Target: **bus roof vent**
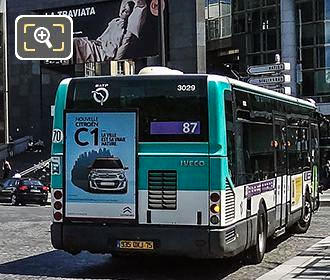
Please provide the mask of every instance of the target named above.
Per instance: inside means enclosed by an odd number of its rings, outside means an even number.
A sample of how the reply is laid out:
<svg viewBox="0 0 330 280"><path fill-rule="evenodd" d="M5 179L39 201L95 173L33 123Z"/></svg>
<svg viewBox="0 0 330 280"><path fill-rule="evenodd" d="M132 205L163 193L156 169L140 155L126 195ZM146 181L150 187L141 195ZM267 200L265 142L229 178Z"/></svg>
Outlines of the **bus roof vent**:
<svg viewBox="0 0 330 280"><path fill-rule="evenodd" d="M180 75L184 74L184 73L178 70L174 70L166 67L156 66L149 66L151 67L146 67L142 69L139 71L139 75Z"/></svg>

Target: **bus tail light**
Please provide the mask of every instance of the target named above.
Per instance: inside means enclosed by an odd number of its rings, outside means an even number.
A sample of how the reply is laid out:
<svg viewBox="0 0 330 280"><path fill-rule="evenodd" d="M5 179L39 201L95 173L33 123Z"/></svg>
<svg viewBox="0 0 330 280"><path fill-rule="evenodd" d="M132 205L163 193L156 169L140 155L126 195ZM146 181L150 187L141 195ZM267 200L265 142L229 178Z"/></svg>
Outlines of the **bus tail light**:
<svg viewBox="0 0 330 280"><path fill-rule="evenodd" d="M210 200L213 202L218 202L220 200L220 196L219 193L212 193L210 196Z"/></svg>
<svg viewBox="0 0 330 280"><path fill-rule="evenodd" d="M54 221L57 221L58 222L62 220L62 214L59 212L55 212L54 215Z"/></svg>
<svg viewBox="0 0 330 280"><path fill-rule="evenodd" d="M63 193L62 189L53 189L52 187L52 199L53 217L53 222L62 222L63 220Z"/></svg>
<svg viewBox="0 0 330 280"><path fill-rule="evenodd" d="M210 206L209 210L210 224L214 226L219 226L220 222L220 208L221 210L220 203L220 198L221 200L220 193L218 192L213 192L211 193L210 194Z"/></svg>
<svg viewBox="0 0 330 280"><path fill-rule="evenodd" d="M212 204L210 208L210 211L215 214L218 214L220 211L220 205L218 204Z"/></svg>
<svg viewBox="0 0 330 280"><path fill-rule="evenodd" d="M212 215L210 218L211 224L216 225L218 225L220 221L217 215Z"/></svg>
<svg viewBox="0 0 330 280"><path fill-rule="evenodd" d="M54 209L57 210L61 210L62 208L62 203L60 201L56 201L54 204Z"/></svg>
<svg viewBox="0 0 330 280"><path fill-rule="evenodd" d="M60 200L62 198L62 194L63 195L61 190L57 190L55 191L54 192L54 197L55 199Z"/></svg>

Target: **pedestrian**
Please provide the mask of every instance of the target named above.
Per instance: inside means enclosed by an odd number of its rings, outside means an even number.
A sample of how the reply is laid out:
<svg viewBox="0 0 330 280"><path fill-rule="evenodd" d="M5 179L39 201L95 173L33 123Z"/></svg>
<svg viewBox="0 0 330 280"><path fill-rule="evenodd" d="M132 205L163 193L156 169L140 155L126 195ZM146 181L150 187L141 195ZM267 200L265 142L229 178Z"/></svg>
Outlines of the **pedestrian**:
<svg viewBox="0 0 330 280"><path fill-rule="evenodd" d="M5 179L9 177L11 170L11 166L9 162L8 160L7 162L6 158L3 163L3 168L2 166L3 172L3 179Z"/></svg>
<svg viewBox="0 0 330 280"><path fill-rule="evenodd" d="M21 174L17 171L19 170L15 170L15 175L14 173L13 178L21 178Z"/></svg>

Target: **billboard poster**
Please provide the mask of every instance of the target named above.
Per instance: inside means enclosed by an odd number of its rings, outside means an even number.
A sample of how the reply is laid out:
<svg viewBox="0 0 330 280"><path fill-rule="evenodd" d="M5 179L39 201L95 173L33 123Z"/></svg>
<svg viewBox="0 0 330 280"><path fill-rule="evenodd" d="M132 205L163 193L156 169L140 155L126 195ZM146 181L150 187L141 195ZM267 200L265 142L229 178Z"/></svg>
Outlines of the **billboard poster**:
<svg viewBox="0 0 330 280"><path fill-rule="evenodd" d="M136 112L67 112L65 118L66 122L65 137L65 200L66 204L65 213L66 217L85 218L128 219L135 219L136 197L136 125L137 119Z"/></svg>
<svg viewBox="0 0 330 280"><path fill-rule="evenodd" d="M91 62L100 62L108 60L114 60L131 59L150 56L157 55L159 50L158 45L159 28L158 21L158 0L116 0L97 3L93 2L89 4L41 11L42 14L49 15L67 15L72 18L74 35L73 42L73 57L68 63L72 64ZM164 7L167 7L164 0Z"/></svg>

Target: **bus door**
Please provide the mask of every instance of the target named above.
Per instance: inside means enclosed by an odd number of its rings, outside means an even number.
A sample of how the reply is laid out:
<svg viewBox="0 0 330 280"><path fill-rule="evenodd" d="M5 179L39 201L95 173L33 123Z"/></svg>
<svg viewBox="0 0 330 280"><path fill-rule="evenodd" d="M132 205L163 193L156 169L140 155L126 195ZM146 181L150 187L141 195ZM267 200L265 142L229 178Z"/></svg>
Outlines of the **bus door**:
<svg viewBox="0 0 330 280"><path fill-rule="evenodd" d="M288 182L287 169L287 157L286 146L287 142L286 123L285 117L277 116L275 114L273 124L273 132L274 138L272 145L274 148L274 161L276 180L276 221L277 225L281 227L285 225L287 220L287 206L286 208L287 200L287 186Z"/></svg>
<svg viewBox="0 0 330 280"><path fill-rule="evenodd" d="M319 199L318 196L318 191L319 179L320 169L319 171L320 166L320 162L319 143L319 135L318 124L315 122L311 122L311 126L310 141L311 145L310 146L311 152L312 172L312 192L313 202L314 206L313 209L317 209L317 204L316 200Z"/></svg>

